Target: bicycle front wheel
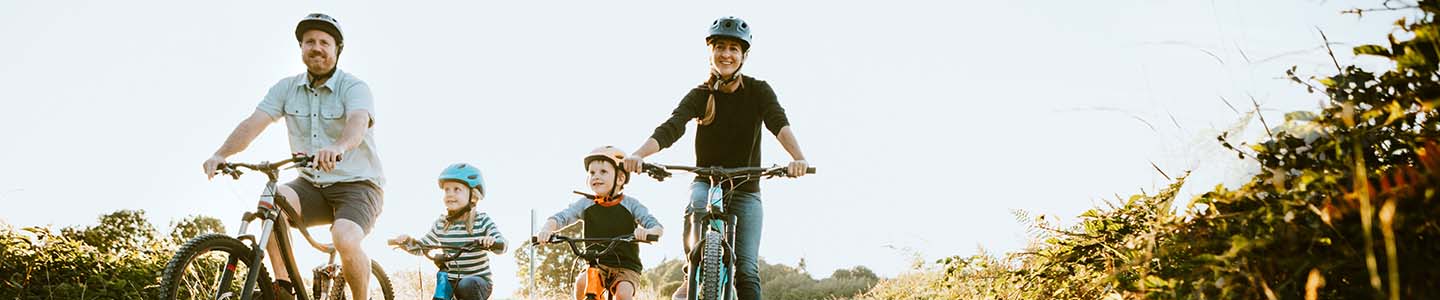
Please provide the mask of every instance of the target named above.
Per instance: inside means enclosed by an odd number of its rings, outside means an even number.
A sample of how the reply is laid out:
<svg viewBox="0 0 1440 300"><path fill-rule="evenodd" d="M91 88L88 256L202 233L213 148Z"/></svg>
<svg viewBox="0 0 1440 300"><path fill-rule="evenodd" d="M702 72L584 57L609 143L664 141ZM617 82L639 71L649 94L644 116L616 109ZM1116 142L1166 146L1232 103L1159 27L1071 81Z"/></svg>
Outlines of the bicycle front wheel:
<svg viewBox="0 0 1440 300"><path fill-rule="evenodd" d="M723 287L726 282L722 277L728 274L723 268L722 259L724 249L722 247L723 238L719 232L707 230L704 235L703 243L700 248L702 252L700 265L696 273L698 277L698 300L722 300L725 296L722 292L729 290Z"/></svg>
<svg viewBox="0 0 1440 300"><path fill-rule="evenodd" d="M394 295L390 280L383 269L378 262L371 260L371 274L369 283L367 288L370 299L375 299L394 300ZM330 300L340 300L355 299L344 278L345 269L342 269L337 278L330 279L332 283L328 293Z"/></svg>
<svg viewBox="0 0 1440 300"><path fill-rule="evenodd" d="M239 240L222 234L211 233L196 237L185 243L168 263L162 274L159 299L242 299L247 292L242 289L249 272L259 271L256 288L248 292L250 299L271 299L273 294L272 282L263 265L254 261L254 253Z"/></svg>

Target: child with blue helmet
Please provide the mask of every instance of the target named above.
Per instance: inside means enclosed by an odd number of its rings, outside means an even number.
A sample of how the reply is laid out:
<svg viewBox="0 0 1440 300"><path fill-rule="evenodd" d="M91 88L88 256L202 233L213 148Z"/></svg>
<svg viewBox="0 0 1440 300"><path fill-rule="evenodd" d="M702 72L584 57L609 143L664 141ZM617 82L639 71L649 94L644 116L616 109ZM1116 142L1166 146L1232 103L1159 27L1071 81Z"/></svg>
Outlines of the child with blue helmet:
<svg viewBox="0 0 1440 300"><path fill-rule="evenodd" d="M421 250L420 245L466 246L473 242L478 242L482 249L490 249L494 246L498 247L494 254L502 254L504 250L505 240L494 223L487 214L479 211L476 205L484 198L486 187L480 170L472 165L464 163L456 163L444 169L438 179L439 186L444 194L442 200L447 212L437 218L424 237L418 240L406 235L400 235L389 242L400 245L408 251L420 255ZM459 258L448 262L450 280L457 299L466 300L488 299L492 290L491 270L489 260L490 251L483 250L459 254Z"/></svg>

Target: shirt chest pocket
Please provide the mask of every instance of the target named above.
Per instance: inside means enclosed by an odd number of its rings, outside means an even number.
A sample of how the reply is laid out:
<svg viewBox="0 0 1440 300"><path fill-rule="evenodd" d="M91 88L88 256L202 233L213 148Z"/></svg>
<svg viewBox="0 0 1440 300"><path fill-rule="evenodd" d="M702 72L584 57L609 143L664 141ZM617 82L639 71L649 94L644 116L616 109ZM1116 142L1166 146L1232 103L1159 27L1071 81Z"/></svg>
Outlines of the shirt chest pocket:
<svg viewBox="0 0 1440 300"><path fill-rule="evenodd" d="M319 115L323 118L328 120L341 119L344 115L345 110L343 104L337 99L322 99L321 102Z"/></svg>
<svg viewBox="0 0 1440 300"><path fill-rule="evenodd" d="M284 112L286 115L302 119L307 119L313 116L311 107L302 99L294 99L292 98L285 102L284 107Z"/></svg>

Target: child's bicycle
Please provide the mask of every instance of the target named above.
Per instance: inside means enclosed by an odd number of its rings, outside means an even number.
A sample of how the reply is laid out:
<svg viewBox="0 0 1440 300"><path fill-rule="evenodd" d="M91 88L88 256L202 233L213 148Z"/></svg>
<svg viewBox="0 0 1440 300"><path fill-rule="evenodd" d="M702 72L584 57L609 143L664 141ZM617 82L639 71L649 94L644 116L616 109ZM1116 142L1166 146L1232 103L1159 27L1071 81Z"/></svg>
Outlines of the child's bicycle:
<svg viewBox="0 0 1440 300"><path fill-rule="evenodd" d="M456 299L454 290L456 283L449 280L449 272L450 268L447 263L458 259L462 254L472 252L485 250L495 252L503 251L505 244L501 241L497 241L488 248L482 248L477 240L461 246L435 245L415 245L423 252L419 255L430 260L434 263L438 270L436 274L436 285L434 294L431 300L451 300ZM401 247L405 246L404 244L394 243L388 243L392 246Z"/></svg>
<svg viewBox="0 0 1440 300"><path fill-rule="evenodd" d="M687 268L687 282L683 285L688 287L687 300L714 300L731 299L734 295L735 254L734 249L736 216L727 214L726 209L730 196L723 187L730 186L737 186L751 181L788 175L788 168L781 166L767 168L759 167L726 168L716 167L700 167L650 164L645 163L642 170L660 182L672 175L667 170L687 171L705 179L709 184L707 203L703 216L695 213L687 213L686 221L692 224L702 224L701 228L692 228L684 233L685 241L693 241L694 245L686 244L685 249L688 261ZM817 168L811 167L806 170L806 174L814 174Z"/></svg>
<svg viewBox="0 0 1440 300"><path fill-rule="evenodd" d="M159 299L273 299L275 295L271 279L262 262L266 260L264 251L268 242L277 242L291 279L295 284L296 299L352 299L342 275L342 268L334 262L337 254L332 244L319 244L309 234L308 229L301 228L302 234L313 248L329 254L329 262L313 269L312 298L303 287L303 281L290 250L288 227L283 230L273 230L282 213L292 220L295 212L275 190L279 170L307 167L314 157L298 153L287 159L273 163L263 162L257 164L225 163L218 167L220 172L238 180L242 173L241 168L262 172L269 177L255 211L244 213L237 236L213 233L198 236L184 243L168 263L162 274ZM372 298L381 296L387 300L393 300L393 292L389 279L380 265L371 260L372 279L370 287ZM251 222L260 219L260 236L246 233ZM278 237L272 236L273 231Z"/></svg>
<svg viewBox="0 0 1440 300"><path fill-rule="evenodd" d="M606 299L613 299L614 295L609 294L601 277L602 272L600 268L599 258L607 255L615 249L617 244L638 242L649 243L658 239L658 235L648 235L645 241L636 241L633 236L626 236L610 238L572 238L560 235L552 235L546 243L556 243L563 242L568 245L572 253L586 262L586 285L583 289L585 300L598 300L601 295L606 295ZM538 237L531 237L529 247L540 243ZM585 244L584 247L578 244Z"/></svg>

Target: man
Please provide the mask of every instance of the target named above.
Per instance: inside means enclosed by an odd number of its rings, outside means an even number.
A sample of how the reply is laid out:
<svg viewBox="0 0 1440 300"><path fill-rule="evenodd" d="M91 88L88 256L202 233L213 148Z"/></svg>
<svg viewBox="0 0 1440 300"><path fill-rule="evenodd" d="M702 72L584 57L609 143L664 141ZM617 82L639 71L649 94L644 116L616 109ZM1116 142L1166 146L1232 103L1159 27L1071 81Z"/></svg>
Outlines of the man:
<svg viewBox="0 0 1440 300"><path fill-rule="evenodd" d="M290 150L315 155L313 168L301 169L299 178L276 188L296 214L286 221L293 226L304 227L329 224L335 247L342 259L345 279L355 299L366 299L371 271L368 257L360 246L381 212L384 180L373 136L373 98L367 83L337 68L337 60L344 47L344 37L337 20L325 14L313 13L298 22L295 33L307 72L280 80L271 88L252 114L238 125L220 148L203 165L206 175L213 178L216 168L230 156L243 150L270 124L283 118L287 126ZM281 258L277 244L272 242L267 247L276 283L277 299L292 299L295 287ZM275 230L289 230L285 225L278 225Z"/></svg>

